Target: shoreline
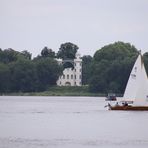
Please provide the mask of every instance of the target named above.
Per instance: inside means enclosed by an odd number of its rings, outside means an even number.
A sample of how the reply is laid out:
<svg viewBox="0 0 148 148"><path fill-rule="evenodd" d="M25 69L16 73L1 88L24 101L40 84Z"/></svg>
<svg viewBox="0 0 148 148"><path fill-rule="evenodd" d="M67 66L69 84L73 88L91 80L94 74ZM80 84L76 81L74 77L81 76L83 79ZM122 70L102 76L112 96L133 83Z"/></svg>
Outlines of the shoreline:
<svg viewBox="0 0 148 148"><path fill-rule="evenodd" d="M88 88L88 86L73 86L75 87L65 86L60 87L58 86L52 86L54 87L49 87L46 91L38 92L15 92L5 93L1 93L0 96L71 96L80 97L78 96L85 97L106 97L107 95L107 93L98 93L90 92ZM120 94L116 94L116 96L123 96Z"/></svg>
<svg viewBox="0 0 148 148"><path fill-rule="evenodd" d="M52 86L54 87L49 87L46 91L38 92L15 92L5 93L1 93L0 96L93 96L102 97L106 96L106 94L100 93L93 93L89 91L88 86L74 86L76 87L64 86L61 87L57 86Z"/></svg>

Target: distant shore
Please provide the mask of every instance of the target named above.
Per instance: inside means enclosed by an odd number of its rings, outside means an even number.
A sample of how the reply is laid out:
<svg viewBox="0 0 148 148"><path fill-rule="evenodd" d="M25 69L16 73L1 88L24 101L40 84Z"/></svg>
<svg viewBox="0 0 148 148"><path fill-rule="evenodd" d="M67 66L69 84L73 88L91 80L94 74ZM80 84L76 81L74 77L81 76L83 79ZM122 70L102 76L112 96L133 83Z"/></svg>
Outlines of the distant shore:
<svg viewBox="0 0 148 148"><path fill-rule="evenodd" d="M2 93L1 96L3 95L12 96L97 96L102 97L106 96L106 94L96 93L89 92L88 87L89 86L83 86L77 87L79 86L73 87L65 86L61 87L57 86L53 86L55 87L51 87L47 90L42 92L20 92L6 93Z"/></svg>

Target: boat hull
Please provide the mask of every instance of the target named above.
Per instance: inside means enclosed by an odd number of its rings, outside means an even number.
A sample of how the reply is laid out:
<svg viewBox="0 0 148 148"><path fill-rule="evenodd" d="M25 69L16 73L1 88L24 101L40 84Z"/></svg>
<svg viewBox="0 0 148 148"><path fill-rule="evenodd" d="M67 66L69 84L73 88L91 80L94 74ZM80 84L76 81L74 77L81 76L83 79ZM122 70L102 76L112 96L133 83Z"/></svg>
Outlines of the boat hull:
<svg viewBox="0 0 148 148"><path fill-rule="evenodd" d="M110 105L109 110L119 110L132 111L148 111L148 106L111 106Z"/></svg>

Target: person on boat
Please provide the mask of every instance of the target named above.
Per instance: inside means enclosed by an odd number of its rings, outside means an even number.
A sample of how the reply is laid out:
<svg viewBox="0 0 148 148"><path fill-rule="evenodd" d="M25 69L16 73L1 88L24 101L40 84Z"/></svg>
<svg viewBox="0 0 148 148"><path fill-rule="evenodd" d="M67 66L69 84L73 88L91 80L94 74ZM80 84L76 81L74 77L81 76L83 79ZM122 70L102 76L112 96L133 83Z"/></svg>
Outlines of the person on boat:
<svg viewBox="0 0 148 148"><path fill-rule="evenodd" d="M117 101L115 106L119 106L119 103Z"/></svg>
<svg viewBox="0 0 148 148"><path fill-rule="evenodd" d="M123 106L128 106L128 104L129 103L125 102L121 104L123 104Z"/></svg>
<svg viewBox="0 0 148 148"><path fill-rule="evenodd" d="M108 103L108 107L111 107L110 103Z"/></svg>

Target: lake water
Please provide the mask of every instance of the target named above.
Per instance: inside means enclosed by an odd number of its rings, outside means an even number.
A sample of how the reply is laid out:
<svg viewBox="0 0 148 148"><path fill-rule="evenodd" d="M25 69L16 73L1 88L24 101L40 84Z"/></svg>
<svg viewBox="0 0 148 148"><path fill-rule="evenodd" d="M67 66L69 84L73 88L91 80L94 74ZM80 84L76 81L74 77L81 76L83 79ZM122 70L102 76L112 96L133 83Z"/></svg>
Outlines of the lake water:
<svg viewBox="0 0 148 148"><path fill-rule="evenodd" d="M0 148L100 148L98 147L105 148L148 148L148 111L110 111L104 108L105 103L104 98L92 97L7 97L1 96L0 99Z"/></svg>

